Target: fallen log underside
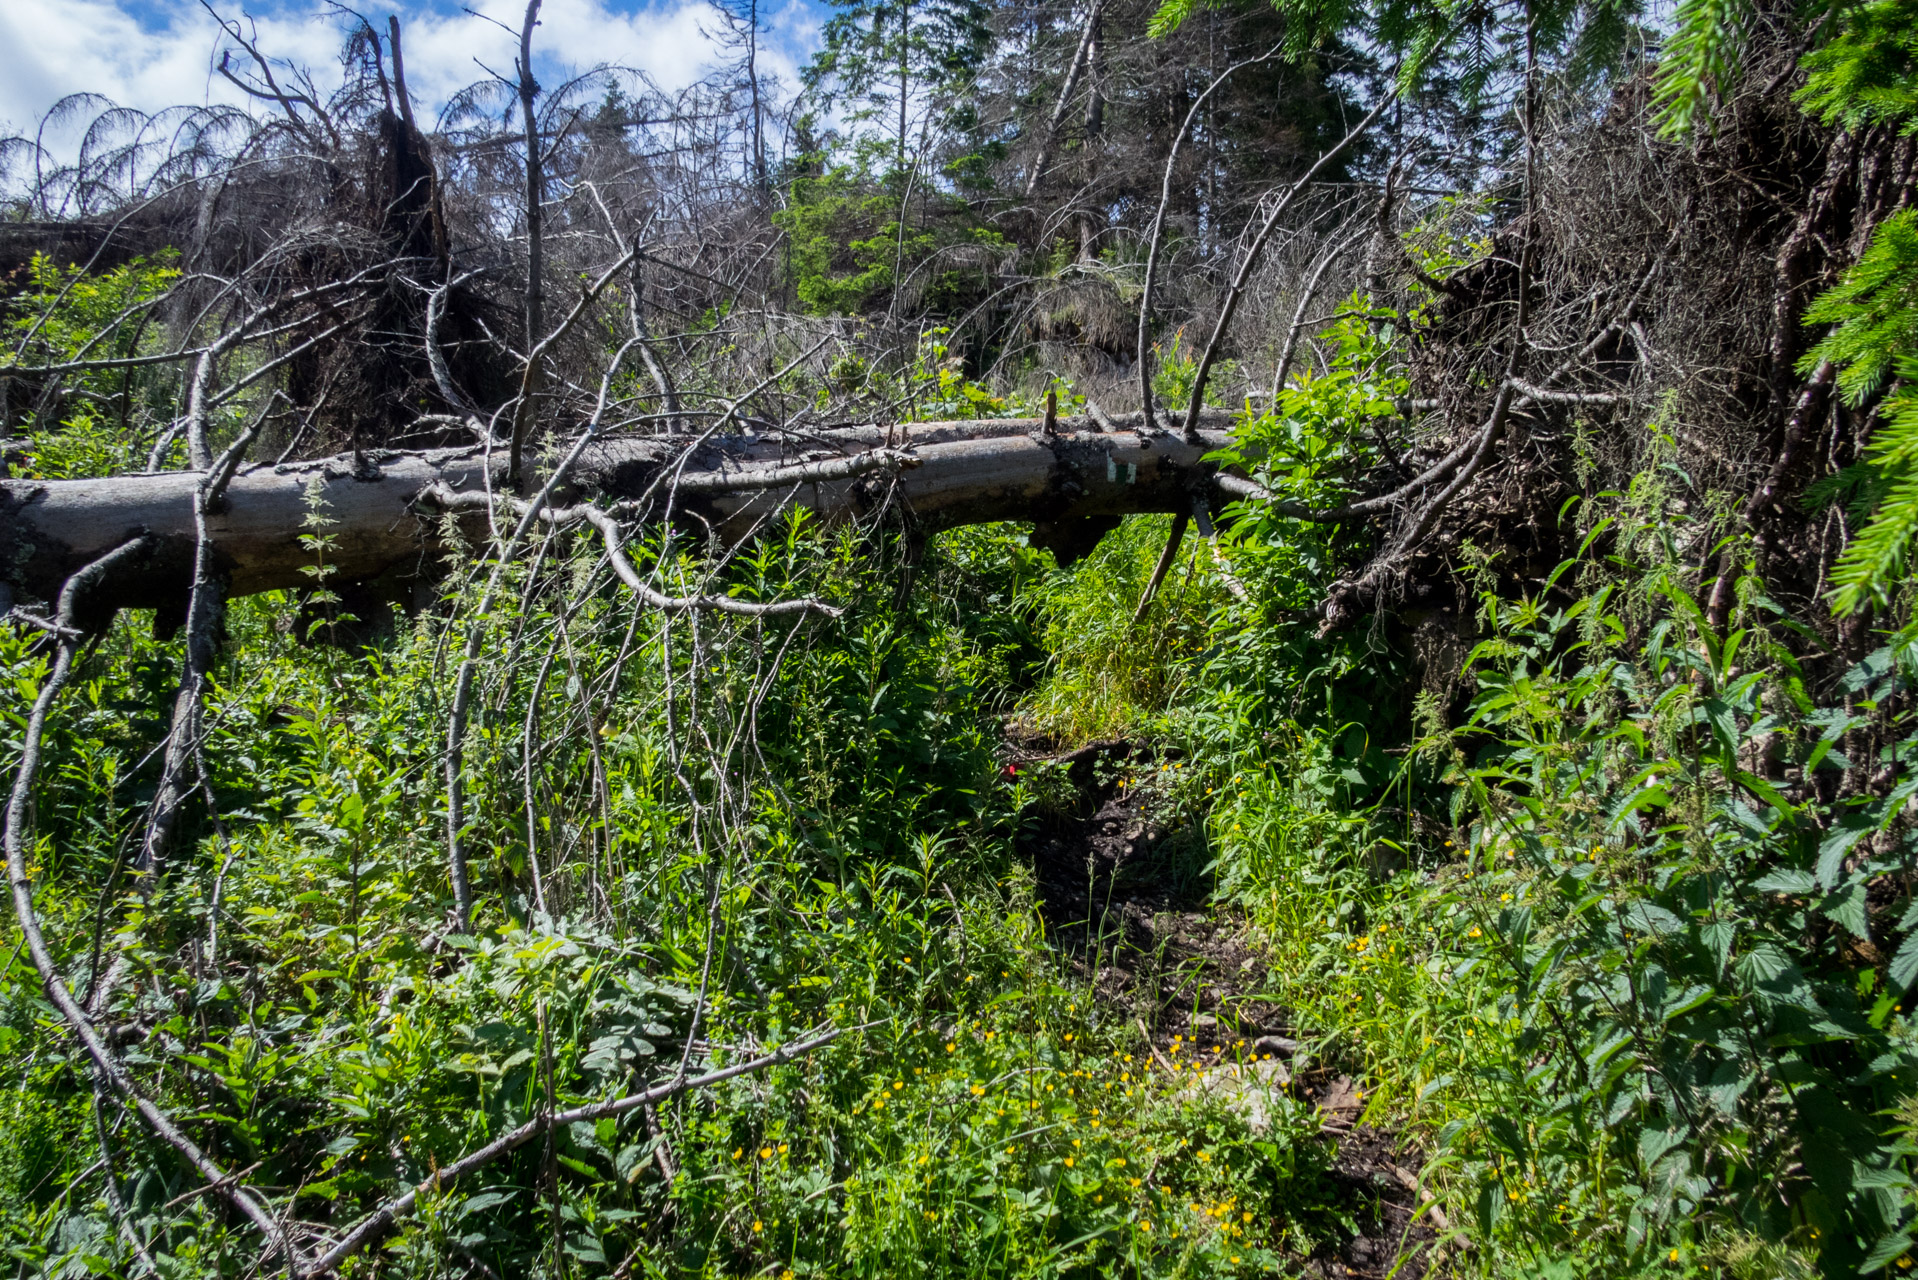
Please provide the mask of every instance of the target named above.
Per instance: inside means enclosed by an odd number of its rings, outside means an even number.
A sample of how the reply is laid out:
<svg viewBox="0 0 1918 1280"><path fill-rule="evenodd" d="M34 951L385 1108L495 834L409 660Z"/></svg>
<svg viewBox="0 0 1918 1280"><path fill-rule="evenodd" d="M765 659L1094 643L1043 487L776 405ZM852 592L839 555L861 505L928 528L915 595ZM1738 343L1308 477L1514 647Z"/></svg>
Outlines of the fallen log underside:
<svg viewBox="0 0 1918 1280"><path fill-rule="evenodd" d="M1229 413L1208 413L1201 443L1139 428L1138 417L1106 421L1119 430L1048 430L1044 419L998 419L849 427L762 437L608 436L589 442L549 498L553 506L597 500L641 518L669 510L675 518L737 541L785 505L807 508L832 521L896 506L923 532L1001 520L1036 521L1035 541L1068 559L1084 553L1124 514L1187 513L1212 491L1206 453L1228 443ZM311 585L319 558L306 539L323 516L329 584L429 577L444 550L444 517L420 501L425 492L500 493L506 484L506 450L477 447L419 452L373 452L239 470L206 520L214 567L230 596ZM106 608L178 608L194 583L198 471L62 481L0 480L0 583L15 600L51 601L69 575L131 538L147 534L149 550L137 568L102 584L95 601ZM463 517L469 536L485 533L484 512Z"/></svg>

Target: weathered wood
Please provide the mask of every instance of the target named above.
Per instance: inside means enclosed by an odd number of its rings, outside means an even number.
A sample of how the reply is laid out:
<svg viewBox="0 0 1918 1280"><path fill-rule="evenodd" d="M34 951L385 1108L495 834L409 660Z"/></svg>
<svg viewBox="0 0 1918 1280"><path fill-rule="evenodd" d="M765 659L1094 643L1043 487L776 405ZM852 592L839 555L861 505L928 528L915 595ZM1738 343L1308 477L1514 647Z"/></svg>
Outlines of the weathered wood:
<svg viewBox="0 0 1918 1280"><path fill-rule="evenodd" d="M806 435L716 438L687 453L690 439L665 436L612 436L588 446L555 501L634 499L673 487L669 466L680 476L673 509L732 538L745 537L765 516L790 502L834 519L865 514L888 502L904 508L925 532L1000 519L1056 523L1145 512L1187 513L1213 471L1202 455L1228 441L1217 428L1196 445L1166 434L1137 432L1137 415L1113 420L1117 433L1094 430L1089 420L1066 420L1060 433L1046 436L1039 418L936 422L838 428ZM414 452L370 452L278 466L260 465L235 476L206 524L231 595L309 585L317 558L301 535L321 531L331 539L324 559L335 585L424 572L440 552L440 516L420 507L418 496L436 484L459 493L504 486L507 454L475 448ZM122 574L109 593L116 607L175 608L192 583L198 471L67 481L0 480L0 581L20 600L51 600L68 575L133 536L150 534L152 549L137 572ZM880 467L821 467L836 478L765 488L765 472L857 456L877 450L893 451ZM1230 414L1208 414L1208 427L1229 428ZM329 521L322 531L308 526L315 512Z"/></svg>

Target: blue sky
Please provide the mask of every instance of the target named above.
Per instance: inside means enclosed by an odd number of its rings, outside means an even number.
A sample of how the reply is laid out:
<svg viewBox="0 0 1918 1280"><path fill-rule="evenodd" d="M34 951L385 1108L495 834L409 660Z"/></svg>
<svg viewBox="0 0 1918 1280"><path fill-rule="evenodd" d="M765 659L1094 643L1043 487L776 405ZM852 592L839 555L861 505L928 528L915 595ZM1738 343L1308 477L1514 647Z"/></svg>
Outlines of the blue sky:
<svg viewBox="0 0 1918 1280"><path fill-rule="evenodd" d="M240 95L213 72L221 36L213 16L193 0L0 0L0 133L28 130L51 105L66 94L87 90L147 111L174 105L238 101ZM563 72L609 62L636 67L669 89L691 82L711 68L718 54L701 29L713 25L703 0L545 0L538 40L541 79L552 84ZM408 81L421 105L433 111L455 90L485 75L475 60L509 74L516 42L487 16L517 30L525 0L472 0L470 7L438 0L383 5L354 4L380 28L392 12L402 18ZM312 67L322 86L329 82L346 21L321 0L253 0L247 7L215 2L224 17L249 17L264 53ZM791 78L815 44L819 17L812 0L761 0L771 30L762 51L761 69Z"/></svg>

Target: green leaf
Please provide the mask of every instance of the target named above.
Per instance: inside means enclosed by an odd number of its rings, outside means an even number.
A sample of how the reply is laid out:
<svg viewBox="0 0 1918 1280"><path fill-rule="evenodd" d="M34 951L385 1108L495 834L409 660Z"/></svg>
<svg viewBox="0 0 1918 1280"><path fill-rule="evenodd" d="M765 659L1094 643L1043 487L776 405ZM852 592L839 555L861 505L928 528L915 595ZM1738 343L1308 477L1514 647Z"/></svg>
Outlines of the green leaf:
<svg viewBox="0 0 1918 1280"><path fill-rule="evenodd" d="M1643 1168L1650 1169L1666 1154L1686 1139L1690 1130L1681 1125L1670 1128L1656 1128L1648 1126L1640 1132L1636 1151Z"/></svg>
<svg viewBox="0 0 1918 1280"><path fill-rule="evenodd" d="M1493 1180L1487 1180L1481 1185L1476 1205L1476 1211L1481 1235L1489 1238L1502 1218L1506 1202L1506 1194L1503 1185Z"/></svg>
<svg viewBox="0 0 1918 1280"><path fill-rule="evenodd" d="M1756 891L1796 895L1811 894L1817 887L1817 880L1811 873L1796 869L1782 868L1773 871L1752 882L1750 887Z"/></svg>
<svg viewBox="0 0 1918 1280"><path fill-rule="evenodd" d="M1873 829L1869 824L1849 819L1844 823L1833 829L1820 844L1816 874L1819 884L1828 890L1836 886L1845 861L1853 847Z"/></svg>
<svg viewBox="0 0 1918 1280"><path fill-rule="evenodd" d="M1735 963L1734 970L1744 982L1791 1006L1822 1014L1822 1008L1812 996L1800 965L1774 943L1764 942L1743 953Z"/></svg>
<svg viewBox="0 0 1918 1280"><path fill-rule="evenodd" d="M1711 951L1720 970L1727 963L1738 933L1738 925L1734 919L1721 919L1706 923L1699 930L1700 941Z"/></svg>
<svg viewBox="0 0 1918 1280"><path fill-rule="evenodd" d="M1657 936L1664 936L1683 931L1686 924L1672 912L1654 903L1641 900L1630 904L1624 914L1628 928Z"/></svg>
<svg viewBox="0 0 1918 1280"><path fill-rule="evenodd" d="M1493 1112L1484 1117L1486 1126L1497 1143L1514 1156L1522 1159L1527 1157L1530 1150L1523 1133L1510 1117Z"/></svg>
<svg viewBox="0 0 1918 1280"><path fill-rule="evenodd" d="M1742 1068L1738 1062L1723 1062L1718 1065L1704 1089L1704 1095L1719 1114L1729 1118L1735 1116L1739 1099L1759 1077L1756 1071Z"/></svg>
<svg viewBox="0 0 1918 1280"><path fill-rule="evenodd" d="M516 1199L520 1193L508 1190L496 1190L483 1192L468 1198L458 1208L455 1216L462 1218L494 1208L500 1205L509 1203Z"/></svg>
<svg viewBox="0 0 1918 1280"><path fill-rule="evenodd" d="M1625 1031L1614 1031L1587 1055L1586 1061L1589 1072L1594 1075L1598 1074L1600 1068L1621 1049L1632 1042L1632 1035Z"/></svg>
<svg viewBox="0 0 1918 1280"><path fill-rule="evenodd" d="M1867 915L1866 886L1862 878L1855 878L1852 883L1835 893L1829 895L1816 907L1819 913L1835 921L1861 939L1869 939L1869 925Z"/></svg>
<svg viewBox="0 0 1918 1280"><path fill-rule="evenodd" d="M1914 978L1918 978L1918 932L1906 935L1888 968L1887 978L1890 983L1902 991L1911 990Z"/></svg>
<svg viewBox="0 0 1918 1280"><path fill-rule="evenodd" d="M1889 1266L1912 1248L1914 1240L1908 1232L1895 1232L1877 1240L1858 1265L1859 1272L1869 1272Z"/></svg>
<svg viewBox="0 0 1918 1280"><path fill-rule="evenodd" d="M1734 711L1730 704L1719 698L1707 698L1701 708L1702 717L1710 724L1720 749L1728 755L1736 751L1739 735Z"/></svg>
<svg viewBox="0 0 1918 1280"><path fill-rule="evenodd" d="M1621 803L1607 814L1609 829L1616 831L1623 825L1626 818L1642 809L1668 806L1671 802L1670 795L1663 785L1654 784L1642 788L1632 793Z"/></svg>
<svg viewBox="0 0 1918 1280"><path fill-rule="evenodd" d="M1692 986L1682 993L1672 1005L1666 1009L1661 1020L1667 1023L1708 1003L1717 994L1712 988L1701 984Z"/></svg>

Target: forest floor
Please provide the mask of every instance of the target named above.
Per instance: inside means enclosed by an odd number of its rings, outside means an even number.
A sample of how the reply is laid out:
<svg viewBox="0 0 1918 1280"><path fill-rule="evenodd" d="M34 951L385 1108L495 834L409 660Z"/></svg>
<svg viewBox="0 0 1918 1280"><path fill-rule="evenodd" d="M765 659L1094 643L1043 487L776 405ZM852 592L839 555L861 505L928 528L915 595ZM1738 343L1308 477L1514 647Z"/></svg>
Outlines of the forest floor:
<svg viewBox="0 0 1918 1280"><path fill-rule="evenodd" d="M1321 1140L1330 1145L1330 1188L1352 1230L1348 1238L1300 1261L1309 1277L1410 1280L1445 1272L1432 1210L1420 1215L1416 1175L1423 1157L1404 1135L1357 1123L1362 1085L1332 1063L1314 1062L1296 1037L1287 1011L1264 994L1267 964L1243 916L1211 901L1204 837L1196 821L1170 813L1152 788L1126 785L1150 750L1124 741L1099 742L1062 756L1046 755L1043 740L1008 743L1014 765L1047 762L1063 767L1069 787L1021 836L1020 852L1033 868L1048 937L1109 1012L1139 1028L1162 1069L1180 1070L1250 1049L1266 1070L1313 1100L1324 1114ZM1194 1088L1215 1088L1224 1071L1195 1071Z"/></svg>

